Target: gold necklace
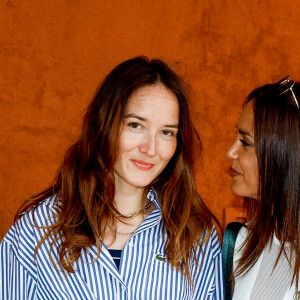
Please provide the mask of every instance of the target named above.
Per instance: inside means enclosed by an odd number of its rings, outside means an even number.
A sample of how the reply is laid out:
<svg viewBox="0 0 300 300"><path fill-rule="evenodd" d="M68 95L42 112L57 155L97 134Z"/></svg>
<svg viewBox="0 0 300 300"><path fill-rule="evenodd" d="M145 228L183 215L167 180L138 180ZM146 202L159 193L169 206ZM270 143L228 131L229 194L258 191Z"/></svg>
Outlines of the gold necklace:
<svg viewBox="0 0 300 300"><path fill-rule="evenodd" d="M121 232L112 227L111 225L107 224L107 225L110 229L110 230L114 231L117 235L128 236L134 234L135 232L140 226L143 222L145 218L145 213L143 213L142 221L141 221L135 229L134 231L130 232L125 232L127 233Z"/></svg>
<svg viewBox="0 0 300 300"><path fill-rule="evenodd" d="M114 217L117 219L124 217L126 218L130 218L135 217L141 214L143 215L142 220L135 229L134 231L125 233L123 232L121 232L112 227L111 225L107 224L108 227L118 235L127 236L134 234L134 233L140 226L143 222L145 218L146 211L151 207L152 203L148 198L148 201L144 208L137 212L134 212L128 215L120 215L122 214L115 215L114 213Z"/></svg>
<svg viewBox="0 0 300 300"><path fill-rule="evenodd" d="M114 213L114 217L118 218L123 217L130 218L135 217L143 213L144 214L145 214L147 210L151 207L152 203L149 199L148 201L144 208L137 212L134 212L127 215L115 214Z"/></svg>

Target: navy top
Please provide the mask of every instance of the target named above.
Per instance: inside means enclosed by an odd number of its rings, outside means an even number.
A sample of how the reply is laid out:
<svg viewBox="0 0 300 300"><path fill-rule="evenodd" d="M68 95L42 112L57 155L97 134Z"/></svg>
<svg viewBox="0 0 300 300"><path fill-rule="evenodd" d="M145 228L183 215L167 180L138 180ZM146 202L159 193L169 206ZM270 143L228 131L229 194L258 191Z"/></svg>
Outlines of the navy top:
<svg viewBox="0 0 300 300"><path fill-rule="evenodd" d="M122 250L108 249L108 250L112 257L118 269L119 269L120 262L121 258Z"/></svg>

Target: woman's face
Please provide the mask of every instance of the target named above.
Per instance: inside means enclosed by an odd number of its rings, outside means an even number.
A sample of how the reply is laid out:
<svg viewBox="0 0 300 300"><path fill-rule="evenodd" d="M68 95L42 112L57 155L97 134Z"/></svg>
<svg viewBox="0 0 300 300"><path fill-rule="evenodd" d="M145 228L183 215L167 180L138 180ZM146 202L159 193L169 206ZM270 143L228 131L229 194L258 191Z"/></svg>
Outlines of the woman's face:
<svg viewBox="0 0 300 300"><path fill-rule="evenodd" d="M237 138L227 151L227 156L231 161L230 174L232 178L232 192L238 196L249 197L257 199L258 185L258 169L256 152L254 146L253 114L253 109L252 104L250 101L244 108L237 124Z"/></svg>
<svg viewBox="0 0 300 300"><path fill-rule="evenodd" d="M162 84L158 83L150 86L143 87L135 91L128 100L123 120L119 143L119 156L114 166L116 182L116 187L120 189L124 187L143 188L147 186L161 173L175 153L177 142L177 135L179 123L179 104L176 96Z"/></svg>

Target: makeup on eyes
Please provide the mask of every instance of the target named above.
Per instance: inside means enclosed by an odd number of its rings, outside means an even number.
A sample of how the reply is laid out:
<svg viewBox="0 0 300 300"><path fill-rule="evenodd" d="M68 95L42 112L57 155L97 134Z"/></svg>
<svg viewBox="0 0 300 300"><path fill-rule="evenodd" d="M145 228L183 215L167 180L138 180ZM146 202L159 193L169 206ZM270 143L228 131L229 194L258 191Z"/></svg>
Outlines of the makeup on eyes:
<svg viewBox="0 0 300 300"><path fill-rule="evenodd" d="M248 131L238 128L236 133L240 136L239 141L243 144L241 145L245 147L249 146L253 146L254 138L253 134Z"/></svg>
<svg viewBox="0 0 300 300"><path fill-rule="evenodd" d="M250 142L249 144L245 139L239 139L239 140L242 144L244 146L251 146Z"/></svg>

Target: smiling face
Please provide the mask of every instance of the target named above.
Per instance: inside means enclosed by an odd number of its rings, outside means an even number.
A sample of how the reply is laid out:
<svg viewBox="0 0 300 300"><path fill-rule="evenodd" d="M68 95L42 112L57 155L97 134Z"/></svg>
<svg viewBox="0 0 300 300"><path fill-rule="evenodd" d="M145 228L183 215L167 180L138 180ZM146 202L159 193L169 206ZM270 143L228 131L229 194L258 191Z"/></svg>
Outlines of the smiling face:
<svg viewBox="0 0 300 300"><path fill-rule="evenodd" d="M231 187L233 193L239 196L248 197L257 199L258 187L258 169L257 158L254 143L253 118L253 111L252 102L249 102L244 108L237 124L237 138L227 151L227 156L231 161L231 165L230 174L232 178L232 183Z"/></svg>
<svg viewBox="0 0 300 300"><path fill-rule="evenodd" d="M117 189L124 188L143 188L149 185L164 169L174 154L177 146L177 135L179 123L179 105L176 96L162 84L158 83L140 88L134 92L128 100L123 120L119 143L119 156L114 166L116 185Z"/></svg>

